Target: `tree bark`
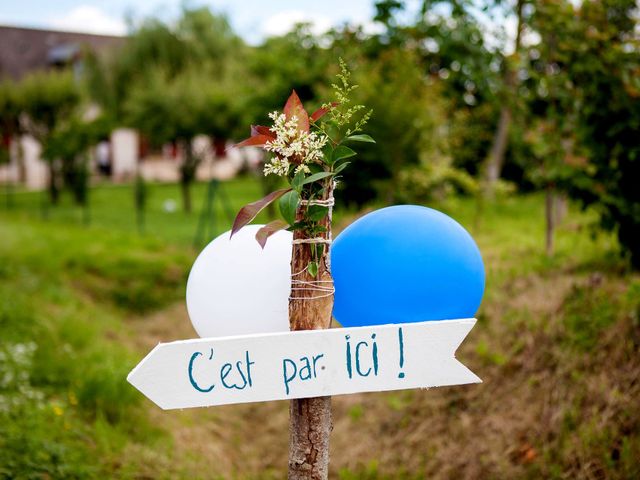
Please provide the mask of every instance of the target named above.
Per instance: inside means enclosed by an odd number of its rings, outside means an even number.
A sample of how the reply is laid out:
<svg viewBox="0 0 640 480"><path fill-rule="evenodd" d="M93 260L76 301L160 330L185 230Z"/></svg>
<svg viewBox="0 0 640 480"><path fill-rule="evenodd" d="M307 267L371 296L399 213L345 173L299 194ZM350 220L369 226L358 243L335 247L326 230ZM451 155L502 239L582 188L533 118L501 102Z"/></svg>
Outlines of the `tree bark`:
<svg viewBox="0 0 640 480"><path fill-rule="evenodd" d="M49 189L50 203L54 205L58 204L60 193L58 182L58 174L56 166L56 160L49 160Z"/></svg>
<svg viewBox="0 0 640 480"><path fill-rule="evenodd" d="M553 186L549 185L546 190L545 199L545 213L546 221L545 244L545 249L547 256L552 256L554 249L554 236L556 215L554 211L555 195Z"/></svg>
<svg viewBox="0 0 640 480"><path fill-rule="evenodd" d="M489 198L493 198L495 184L500 177L504 161L508 140L508 136L512 118L511 100L514 96L517 85L516 74L506 60L504 74L505 91L508 98L503 102L497 127L493 139L486 167L484 193L485 197ZM516 37L514 43L514 55L517 55L520 49L523 19L522 21L524 0L517 0L516 10L517 20L517 24Z"/></svg>
<svg viewBox="0 0 640 480"><path fill-rule="evenodd" d="M502 107L496 131L493 140L486 172L486 196L491 197L493 196L495 184L500 177L507 145L508 135L512 117L511 110L506 104Z"/></svg>
<svg viewBox="0 0 640 480"><path fill-rule="evenodd" d="M556 227L561 224L566 216L568 211L567 197L563 194L556 193L554 196L554 222Z"/></svg>
<svg viewBox="0 0 640 480"><path fill-rule="evenodd" d="M183 209L185 213L191 213L192 209L191 194L190 188L191 180L183 178L181 182L181 187L183 203Z"/></svg>
<svg viewBox="0 0 640 480"><path fill-rule="evenodd" d="M192 139L188 139L180 142L183 152L183 162L180 168L181 174L181 187L183 203L183 209L186 214L191 213L192 209L191 192L190 186L195 178L198 161L194 153L192 143Z"/></svg>
<svg viewBox="0 0 640 480"><path fill-rule="evenodd" d="M290 442L288 479L293 480L309 479L323 480L328 478L329 453L329 439L332 428L331 405L331 397L318 397L292 400L290 406ZM323 254L319 262L317 278L313 278L307 270L307 266L312 259L310 243L293 244L291 268L293 282L289 306L290 330L328 329L331 323L333 303L333 294L326 293L326 288L333 286L328 253L329 244L314 244L323 246ZM327 228L323 238L331 239L331 214L325 218L324 224ZM321 289L314 289L312 285L298 283L320 281ZM299 230L294 232L294 240L306 238ZM297 211L297 219L302 218L303 206ZM333 198L330 190L326 198Z"/></svg>
<svg viewBox="0 0 640 480"><path fill-rule="evenodd" d="M26 183L27 178L27 174L26 167L24 160L24 153L22 145L22 138L20 133L16 133L11 137L10 146L10 150L12 157L16 162L18 175L17 180L18 183L22 184Z"/></svg>

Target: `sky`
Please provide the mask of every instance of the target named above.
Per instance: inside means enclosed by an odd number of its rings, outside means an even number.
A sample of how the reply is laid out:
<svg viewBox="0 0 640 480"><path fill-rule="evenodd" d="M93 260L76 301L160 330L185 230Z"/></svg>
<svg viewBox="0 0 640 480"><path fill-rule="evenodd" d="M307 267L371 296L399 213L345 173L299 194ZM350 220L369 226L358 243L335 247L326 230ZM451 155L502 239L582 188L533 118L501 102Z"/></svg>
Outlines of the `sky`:
<svg viewBox="0 0 640 480"><path fill-rule="evenodd" d="M328 0L312 1L296 0L173 0L0 0L0 25L8 25L120 35L127 33L127 17L135 21L148 16L156 16L168 21L177 16L183 4L189 7L208 6L218 13L226 13L234 29L250 43L258 43L266 37L285 33L296 23L303 21L312 23L316 32L322 32L333 26L347 22L372 28L371 19L374 13L373 0Z"/></svg>

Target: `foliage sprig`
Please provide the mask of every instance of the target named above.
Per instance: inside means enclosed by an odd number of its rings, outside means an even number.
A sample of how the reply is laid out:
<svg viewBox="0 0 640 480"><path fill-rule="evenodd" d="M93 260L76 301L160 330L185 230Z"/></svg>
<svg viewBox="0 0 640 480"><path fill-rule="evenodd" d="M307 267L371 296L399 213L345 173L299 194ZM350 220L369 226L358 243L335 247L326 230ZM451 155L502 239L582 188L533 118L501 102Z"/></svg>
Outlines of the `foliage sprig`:
<svg viewBox="0 0 640 480"><path fill-rule="evenodd" d="M299 231L302 238L319 240L309 244L312 259L308 266L309 274L317 276L319 262L326 253L325 242L320 239L328 231L333 200L333 189L337 176L351 163L347 160L357 153L344 143L364 142L375 143L372 137L362 132L372 114L371 109L360 115L366 106L353 103L352 93L359 86L351 83L351 73L344 61L340 58L337 79L332 85L335 100L324 104L309 116L294 89L281 112L272 112L269 116L275 123L270 127L252 125L250 137L235 146L258 146L271 153L271 158L265 163L264 174L281 176L287 180L288 188L273 192L265 197L242 208L234 221L232 235L249 223L268 205L277 201L282 219L267 224L257 232L256 239L264 249L268 237L281 230Z"/></svg>

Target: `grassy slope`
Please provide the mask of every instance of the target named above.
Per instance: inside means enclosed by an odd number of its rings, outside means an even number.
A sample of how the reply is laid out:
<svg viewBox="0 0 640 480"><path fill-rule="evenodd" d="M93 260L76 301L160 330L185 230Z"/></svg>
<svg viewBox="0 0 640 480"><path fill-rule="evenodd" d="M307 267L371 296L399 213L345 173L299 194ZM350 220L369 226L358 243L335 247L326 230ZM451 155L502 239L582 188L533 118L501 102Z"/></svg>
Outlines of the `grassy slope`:
<svg viewBox="0 0 640 480"><path fill-rule="evenodd" d="M198 216L163 212L162 205L167 198L179 199L176 186L152 186L146 235L136 235L129 187L100 188L92 198L94 227L82 227L79 213L68 205L51 212L47 222L39 219L37 194L17 194L13 209L0 214L0 478L105 478L141 478L282 477L286 461L287 435L287 403L279 402L162 413L124 382L127 371L158 341L193 336L182 301L187 271L197 252L190 247ZM335 426L332 442L332 469L344 478L479 478L538 478L542 477L631 478L639 476L640 420L636 403L640 393L639 326L640 280L625 271L615 254L616 244L608 234L591 235L588 216L571 211L558 234L558 252L552 260L541 255L543 234L541 197L506 199L486 211L475 234L488 266L488 289L476 327L457 355L485 380L480 386L346 396L334 398ZM260 195L258 186L246 180L226 185L234 209ZM466 199L440 206L470 229L474 223L474 206ZM196 205L201 206L205 187L196 187Z"/></svg>

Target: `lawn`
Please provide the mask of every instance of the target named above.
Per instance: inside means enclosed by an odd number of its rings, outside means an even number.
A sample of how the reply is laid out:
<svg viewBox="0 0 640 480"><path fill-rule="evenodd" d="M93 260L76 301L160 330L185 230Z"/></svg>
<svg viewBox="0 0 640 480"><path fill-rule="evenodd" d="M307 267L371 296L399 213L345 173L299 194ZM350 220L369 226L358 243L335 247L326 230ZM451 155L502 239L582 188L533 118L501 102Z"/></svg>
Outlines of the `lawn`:
<svg viewBox="0 0 640 480"><path fill-rule="evenodd" d="M141 233L177 244L191 244L195 239L199 222L207 203L208 183L195 183L192 188L193 210L190 214L185 214L182 209L180 187L175 184L165 184L149 183L145 188L147 200L142 228L140 230L135 207L134 192L130 185L103 185L91 190L88 211L73 204L70 196L63 195L60 206L48 207L45 193L25 192L16 192L7 198L6 191L2 200L5 213L16 219L35 220L46 220L52 225L85 225L87 221L92 226L125 233ZM207 217L215 222L215 231L220 234L229 223L229 217L235 215L237 208L261 197L261 186L256 180L249 178L242 178L223 183L213 201L213 214Z"/></svg>
<svg viewBox="0 0 640 480"><path fill-rule="evenodd" d="M194 186L194 213L183 214L177 185L149 185L149 200L144 232L137 231L131 186L102 186L92 190L90 223L67 201L42 216L40 193L16 193L0 212L0 478L283 478L287 456L287 402L278 402L181 411L162 412L124 381L127 373L157 342L194 336L184 309L185 279L198 250L192 246L206 193L206 183ZM557 233L557 251L551 259L543 254L543 198L535 195L499 199L478 217L473 199L454 199L437 206L471 230L482 251L488 273L486 296L478 316L479 322L459 350L458 357L484 380L482 385L335 397L332 445L332 478L637 478L640 474L640 415L636 404L640 393L640 278L626 269L614 237L596 230L593 215L570 208ZM260 185L250 178L223 184L232 211L260 196ZM340 212L335 223L341 229L355 217L355 212ZM230 223L219 204L217 233L227 229ZM177 203L177 211L165 210L167 199Z"/></svg>

